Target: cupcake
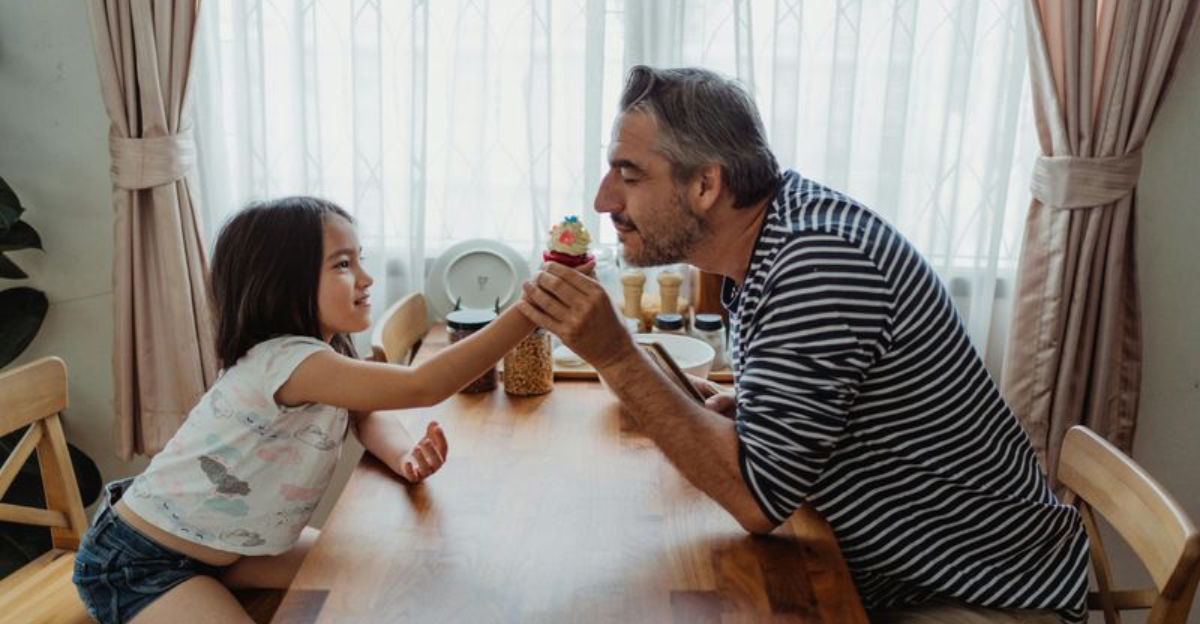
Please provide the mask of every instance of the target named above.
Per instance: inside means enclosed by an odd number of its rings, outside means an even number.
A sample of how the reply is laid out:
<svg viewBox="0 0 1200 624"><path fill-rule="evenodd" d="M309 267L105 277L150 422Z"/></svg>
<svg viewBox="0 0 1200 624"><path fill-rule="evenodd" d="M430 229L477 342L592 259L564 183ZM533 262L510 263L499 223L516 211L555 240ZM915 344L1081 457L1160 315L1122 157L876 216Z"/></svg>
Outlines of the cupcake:
<svg viewBox="0 0 1200 624"><path fill-rule="evenodd" d="M543 252L543 260L559 263L574 268L592 261L595 257L587 251L591 241L590 234L576 216L572 215L566 217L563 221L551 228L548 249Z"/></svg>

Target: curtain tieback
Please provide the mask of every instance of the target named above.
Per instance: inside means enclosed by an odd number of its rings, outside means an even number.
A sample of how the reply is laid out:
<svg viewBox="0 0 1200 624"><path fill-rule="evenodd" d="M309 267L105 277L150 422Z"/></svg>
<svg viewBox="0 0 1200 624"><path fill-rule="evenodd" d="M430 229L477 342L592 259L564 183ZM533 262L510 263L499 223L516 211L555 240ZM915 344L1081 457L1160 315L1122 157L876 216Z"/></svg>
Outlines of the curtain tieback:
<svg viewBox="0 0 1200 624"><path fill-rule="evenodd" d="M191 131L187 130L178 134L164 137L136 138L110 136L109 141L112 161L111 176L115 186L130 190L148 189L168 184L182 178L190 172L197 162L196 147Z"/></svg>
<svg viewBox="0 0 1200 624"><path fill-rule="evenodd" d="M1111 204L1130 194L1136 186L1140 173L1142 157L1140 149L1127 155L1112 157L1038 156L1034 167L1031 188L1034 199L1050 207L1068 209L1086 208Z"/></svg>

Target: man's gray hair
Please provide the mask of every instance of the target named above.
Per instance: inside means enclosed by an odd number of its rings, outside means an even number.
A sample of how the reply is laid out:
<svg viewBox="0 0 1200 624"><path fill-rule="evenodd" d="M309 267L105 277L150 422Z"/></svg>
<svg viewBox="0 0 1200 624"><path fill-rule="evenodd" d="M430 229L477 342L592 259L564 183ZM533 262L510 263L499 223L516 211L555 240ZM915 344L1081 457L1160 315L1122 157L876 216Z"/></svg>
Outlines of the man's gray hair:
<svg viewBox="0 0 1200 624"><path fill-rule="evenodd" d="M679 182L689 181L700 167L717 163L721 168L725 184L733 192L735 208L751 206L774 192L780 180L779 165L766 140L762 122L753 99L739 83L708 70L697 68L660 69L639 65L630 70L621 99L621 113L642 112L655 121L658 131L656 150L672 164L672 176Z"/></svg>

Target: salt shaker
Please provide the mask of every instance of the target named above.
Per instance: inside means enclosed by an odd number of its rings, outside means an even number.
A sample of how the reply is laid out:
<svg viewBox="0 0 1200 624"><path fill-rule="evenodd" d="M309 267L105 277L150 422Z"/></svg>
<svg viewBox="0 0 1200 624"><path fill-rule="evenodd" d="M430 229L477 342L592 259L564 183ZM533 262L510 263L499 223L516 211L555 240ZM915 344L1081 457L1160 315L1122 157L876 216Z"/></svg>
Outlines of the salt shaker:
<svg viewBox="0 0 1200 624"><path fill-rule="evenodd" d="M659 285L660 301L660 313L674 314L679 312L678 305L678 298L683 278L677 273L665 271L658 274L657 279Z"/></svg>

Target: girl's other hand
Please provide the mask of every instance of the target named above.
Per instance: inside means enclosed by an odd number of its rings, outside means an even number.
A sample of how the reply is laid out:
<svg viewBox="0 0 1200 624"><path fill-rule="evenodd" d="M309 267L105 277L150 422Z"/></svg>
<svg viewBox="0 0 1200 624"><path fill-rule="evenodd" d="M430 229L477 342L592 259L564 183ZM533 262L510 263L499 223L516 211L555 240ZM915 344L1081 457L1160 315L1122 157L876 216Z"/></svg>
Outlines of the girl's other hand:
<svg viewBox="0 0 1200 624"><path fill-rule="evenodd" d="M412 449L403 456L401 464L401 476L412 484L419 483L433 474L444 464L448 450L448 445L443 431L436 421L429 423L424 437L414 445Z"/></svg>

